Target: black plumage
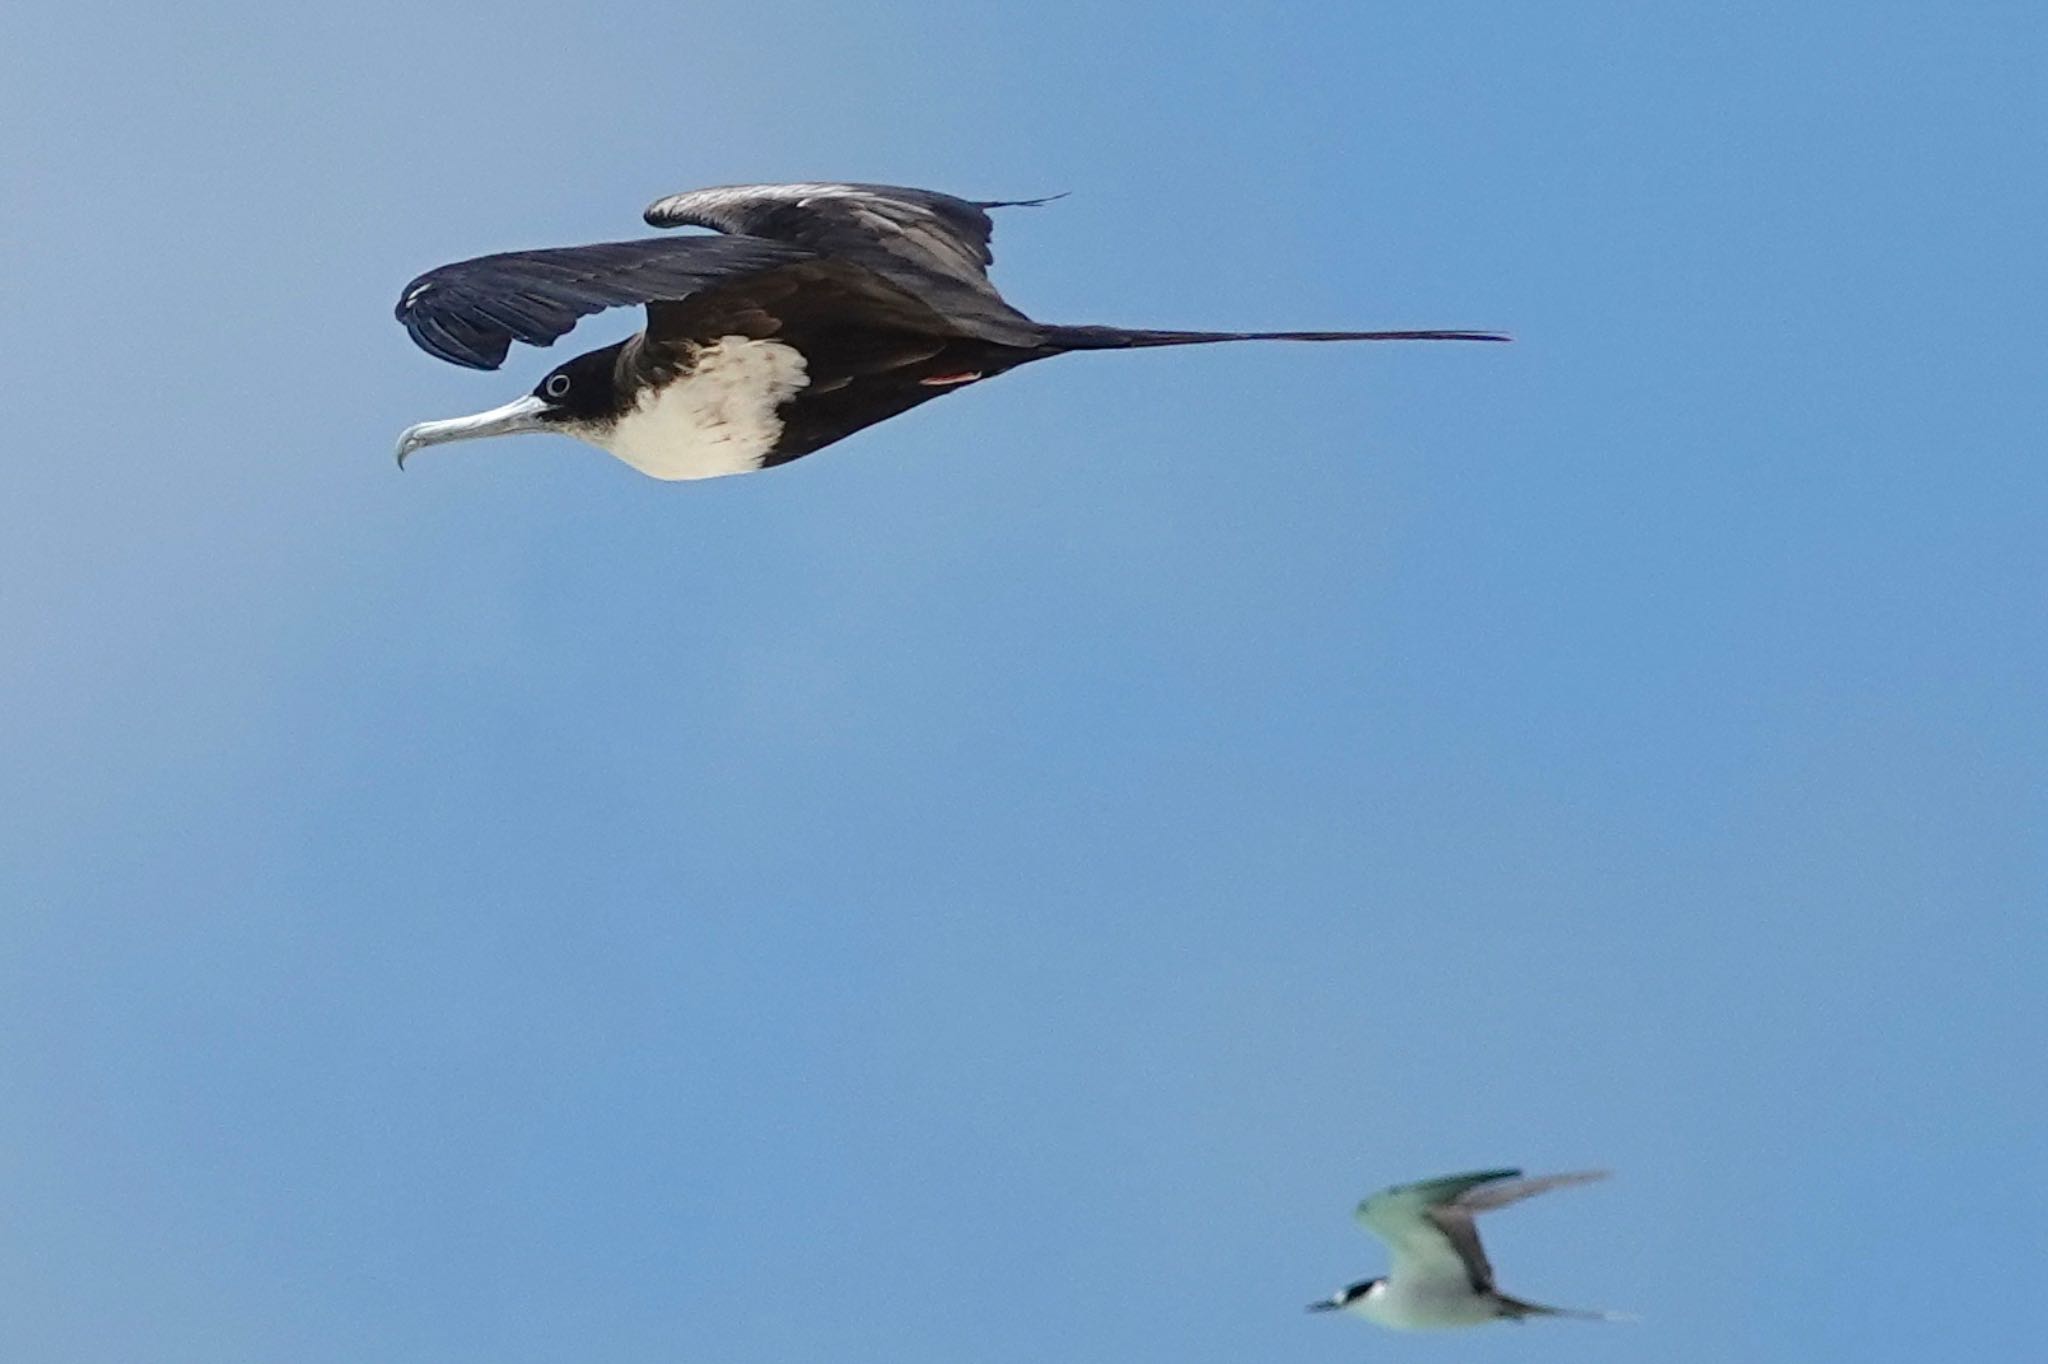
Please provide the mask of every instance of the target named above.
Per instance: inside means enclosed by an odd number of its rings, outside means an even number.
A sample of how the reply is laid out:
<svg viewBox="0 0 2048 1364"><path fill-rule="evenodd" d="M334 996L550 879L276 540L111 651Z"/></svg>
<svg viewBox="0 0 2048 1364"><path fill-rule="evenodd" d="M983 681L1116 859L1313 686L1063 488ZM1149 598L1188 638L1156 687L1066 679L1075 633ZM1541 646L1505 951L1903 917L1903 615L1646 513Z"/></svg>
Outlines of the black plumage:
<svg viewBox="0 0 2048 1364"><path fill-rule="evenodd" d="M808 258L811 253L769 240L739 237L648 238L567 248L500 253L445 266L420 276L407 285L395 314L419 346L437 357L465 367L490 370L503 364L513 340L546 347L570 330L580 318L612 307L641 305L653 300L687 298L718 283Z"/></svg>
<svg viewBox="0 0 2048 1364"><path fill-rule="evenodd" d="M648 325L638 337L553 370L514 419L423 424L406 433L400 453L437 440L507 431L559 429L589 440L662 477L699 477L783 463L930 399L1034 360L1068 352L1243 340L1501 340L1493 333L1459 331L1211 333L1038 323L1006 302L988 279L993 208L1044 201L970 201L923 190L871 185L799 184L704 189L661 199L644 214L654 226L706 226L717 233L497 254L442 267L417 277L403 292L396 315L422 348L452 363L490 370L503 363L513 341L549 345L585 316L610 307L645 305ZM646 457L642 435L624 452L617 427L645 408L648 394L711 372L704 359L713 349L759 342L793 351L802 362L773 390L720 392L717 413L662 439L680 444L675 459ZM715 452L701 457L679 449L692 440ZM738 385L728 365L718 382Z"/></svg>

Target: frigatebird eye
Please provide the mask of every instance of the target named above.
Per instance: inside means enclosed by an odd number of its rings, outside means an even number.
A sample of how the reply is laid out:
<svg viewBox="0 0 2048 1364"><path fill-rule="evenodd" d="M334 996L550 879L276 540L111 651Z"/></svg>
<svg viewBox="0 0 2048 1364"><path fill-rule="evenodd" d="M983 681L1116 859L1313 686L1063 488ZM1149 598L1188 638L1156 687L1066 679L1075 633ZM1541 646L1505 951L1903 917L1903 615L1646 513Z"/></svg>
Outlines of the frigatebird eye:
<svg viewBox="0 0 2048 1364"><path fill-rule="evenodd" d="M547 379L544 386L544 393L548 398L557 399L565 395L571 386L571 382L568 376L563 374L554 374Z"/></svg>

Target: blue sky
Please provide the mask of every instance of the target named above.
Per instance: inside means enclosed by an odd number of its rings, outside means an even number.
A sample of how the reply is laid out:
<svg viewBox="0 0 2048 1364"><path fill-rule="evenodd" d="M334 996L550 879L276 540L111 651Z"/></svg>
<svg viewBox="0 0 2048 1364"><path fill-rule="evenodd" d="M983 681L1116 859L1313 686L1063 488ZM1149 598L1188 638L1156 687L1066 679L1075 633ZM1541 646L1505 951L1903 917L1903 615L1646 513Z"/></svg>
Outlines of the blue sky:
<svg viewBox="0 0 2048 1364"><path fill-rule="evenodd" d="M0 1206L0 1358L69 1361L859 1361L1874 1360L2023 1355L2040 1329L2023 1290L2044 1246L2044 676L2043 15L2037 6L1753 5L1677 14L1628 5L961 5L65 7L31 2L0 62L8 496L0 505ZM702 183L823 176L1069 199L1002 217L996 278L1023 308L1054 320L1197 327L1484 326L1515 332L1513 348L1235 348L1062 359L931 405L773 475L667 487L566 441L454 447L393 471L400 427L508 400L564 355L636 325L611 316L490 376L433 363L388 317L399 286L425 267L484 251L629 236L653 196ZM1542 1300L1636 1310L1644 1323L1401 1338L1299 1309L1384 1262L1347 1210L1384 1182L1498 1163L1620 1172L1488 1224L1504 1287Z"/></svg>

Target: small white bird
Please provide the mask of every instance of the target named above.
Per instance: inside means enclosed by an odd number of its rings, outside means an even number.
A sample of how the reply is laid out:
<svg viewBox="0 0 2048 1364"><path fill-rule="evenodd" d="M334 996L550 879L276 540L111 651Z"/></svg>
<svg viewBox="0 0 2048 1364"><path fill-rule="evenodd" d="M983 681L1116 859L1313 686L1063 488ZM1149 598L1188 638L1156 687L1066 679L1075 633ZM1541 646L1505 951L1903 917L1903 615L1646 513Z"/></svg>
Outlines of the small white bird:
<svg viewBox="0 0 2048 1364"><path fill-rule="evenodd" d="M1474 1221L1475 1214L1500 1208L1555 1188L1606 1178L1606 1171L1567 1173L1524 1179L1520 1170L1500 1169L1437 1178L1391 1187L1364 1199L1353 1214L1361 1224L1388 1244L1393 1257L1390 1275L1351 1284L1328 1299L1310 1304L1308 1311L1346 1310L1382 1326L1409 1330L1460 1327L1539 1316L1626 1321L1620 1314L1549 1307L1512 1298L1498 1291Z"/></svg>

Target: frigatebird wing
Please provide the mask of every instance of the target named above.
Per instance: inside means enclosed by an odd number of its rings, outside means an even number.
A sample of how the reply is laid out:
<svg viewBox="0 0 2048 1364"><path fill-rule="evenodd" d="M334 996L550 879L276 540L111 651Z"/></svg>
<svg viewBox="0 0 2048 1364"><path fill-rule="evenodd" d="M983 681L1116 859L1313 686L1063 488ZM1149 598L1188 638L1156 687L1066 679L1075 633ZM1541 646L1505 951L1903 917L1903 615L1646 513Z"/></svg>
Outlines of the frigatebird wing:
<svg viewBox="0 0 2048 1364"><path fill-rule="evenodd" d="M701 226L724 232L790 241L828 254L866 243L878 244L933 268L972 280L984 280L993 259L990 243L994 227L987 208L1039 205L1049 200L973 201L933 191L862 183L797 183L789 184L727 186L687 191L660 199L644 212L645 221L654 227Z"/></svg>
<svg viewBox="0 0 2048 1364"><path fill-rule="evenodd" d="M504 362L514 339L534 346L548 346L584 317L608 308L684 299L718 285L812 258L813 253L793 244L748 237L683 237L646 239L490 255L439 267L414 279L404 290L394 313L420 347L446 361L471 368L495 369Z"/></svg>
<svg viewBox="0 0 2048 1364"><path fill-rule="evenodd" d="M971 322L986 340L1018 343L1017 325L1029 320L1000 297L986 274L992 261L990 208L1041 203L1045 200L972 201L928 190L857 183L797 183L793 184L729 186L683 192L654 202L643 215L655 227L695 226L791 243L824 256L856 262L940 304L949 314Z"/></svg>

